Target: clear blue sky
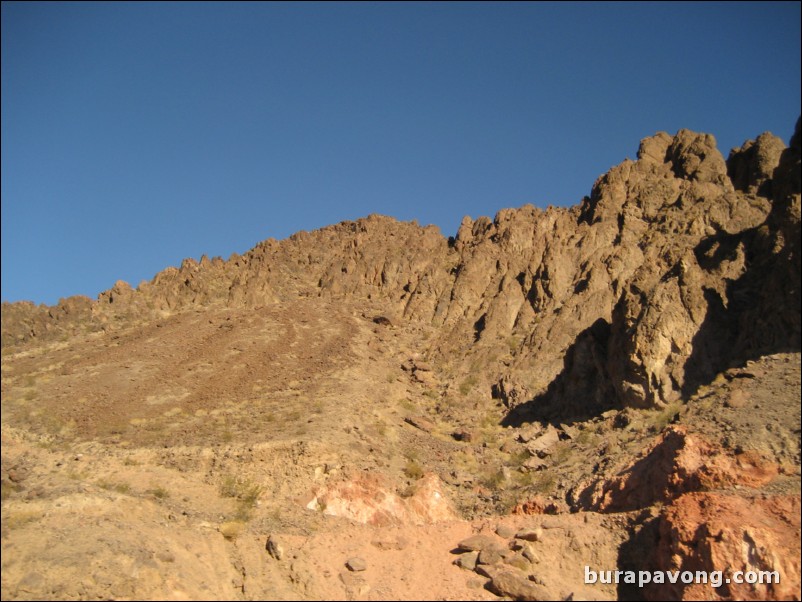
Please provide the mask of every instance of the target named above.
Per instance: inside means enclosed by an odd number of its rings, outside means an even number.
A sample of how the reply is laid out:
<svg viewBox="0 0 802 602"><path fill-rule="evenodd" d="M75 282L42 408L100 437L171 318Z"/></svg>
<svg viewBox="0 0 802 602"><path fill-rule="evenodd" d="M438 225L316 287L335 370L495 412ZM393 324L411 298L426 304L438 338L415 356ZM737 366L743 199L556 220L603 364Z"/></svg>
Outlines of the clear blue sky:
<svg viewBox="0 0 802 602"><path fill-rule="evenodd" d="M723 153L768 129L788 141L800 111L800 3L579 4L519 3L260 4L256 3L2 3L2 299L52 303L71 294L95 296L121 278L135 285L187 257L240 254L262 240L377 213L439 226L444 235L454 235L462 216L494 215L498 209L526 204L568 206L579 202L599 175L636 152L641 137L686 128L713 133Z"/></svg>

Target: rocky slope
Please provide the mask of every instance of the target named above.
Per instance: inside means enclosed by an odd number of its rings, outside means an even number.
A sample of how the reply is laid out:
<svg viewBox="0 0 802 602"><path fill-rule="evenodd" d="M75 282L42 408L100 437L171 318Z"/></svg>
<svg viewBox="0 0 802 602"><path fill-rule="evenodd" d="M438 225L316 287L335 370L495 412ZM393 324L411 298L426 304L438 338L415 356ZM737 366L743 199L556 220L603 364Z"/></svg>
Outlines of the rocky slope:
<svg viewBox="0 0 802 602"><path fill-rule="evenodd" d="M465 218L455 237L446 239L436 229L376 216L262 243L242 256L184 261L134 289L121 281L94 301L74 296L53 307L3 303L3 598L63 597L274 598L567 598L800 598L800 527L800 123L789 146L767 133L722 157L712 136L685 131L644 138L636 155L602 176L578 206L567 209L526 207L500 211L494 220ZM750 587L587 585L580 571L585 564L608 570L777 570L783 582L771 587ZM475 550L462 544L471 533L485 537Z"/></svg>
<svg viewBox="0 0 802 602"><path fill-rule="evenodd" d="M74 296L51 308L22 303L3 306L3 344L7 345L101 329L195 307L258 307L304 297L371 300L392 318L436 325L440 333L435 352L442 357L482 355L482 350L508 342L513 360L484 367L482 376L511 407L527 400L559 400L562 415L567 398L588 399L571 410L592 411L604 406L657 407L686 394L730 364L769 352L796 349L800 344L800 275L799 126L790 147L766 133L722 159L712 136L681 130L674 138L662 132L641 142L636 161L624 161L597 181L590 195L578 207L542 211L531 206L499 212L494 220L465 218L455 238L446 240L434 229L377 216L296 235L282 242L268 240L242 256L184 261L180 268L168 268L134 290L121 281L94 301ZM565 390L573 370L583 377L580 391Z"/></svg>

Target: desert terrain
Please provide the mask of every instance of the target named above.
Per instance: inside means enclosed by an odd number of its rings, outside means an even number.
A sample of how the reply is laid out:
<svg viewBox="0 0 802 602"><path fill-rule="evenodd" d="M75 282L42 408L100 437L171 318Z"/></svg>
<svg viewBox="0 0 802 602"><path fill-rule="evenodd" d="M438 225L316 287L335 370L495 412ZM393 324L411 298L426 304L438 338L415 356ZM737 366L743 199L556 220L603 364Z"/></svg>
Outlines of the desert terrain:
<svg viewBox="0 0 802 602"><path fill-rule="evenodd" d="M52 307L22 302L2 306L2 599L264 599L671 600L800 599L800 123L789 144L766 132L723 157L711 135L683 130L642 139L637 153L599 178L586 198L573 207L504 209L492 219L466 217L456 235L378 215L260 244L241 256L188 259L136 287L120 281L95 300L73 296ZM595 571L776 571L781 581L769 584L585 583L586 566Z"/></svg>

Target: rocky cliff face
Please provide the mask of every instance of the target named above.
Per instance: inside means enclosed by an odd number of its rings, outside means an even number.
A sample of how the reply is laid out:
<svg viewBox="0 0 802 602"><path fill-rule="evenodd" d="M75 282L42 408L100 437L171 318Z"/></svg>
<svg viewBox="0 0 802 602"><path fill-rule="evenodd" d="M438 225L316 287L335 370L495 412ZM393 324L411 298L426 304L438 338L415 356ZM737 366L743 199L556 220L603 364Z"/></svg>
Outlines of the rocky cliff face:
<svg viewBox="0 0 802 602"><path fill-rule="evenodd" d="M436 325L439 333L430 346L430 355L451 366L454 374L472 373L480 385L512 409L509 420L518 422L535 416L595 414L609 407L656 407L689 393L731 364L768 352L800 349L800 138L798 122L790 148L772 134L763 134L723 158L710 135L681 130L673 137L663 132L642 141L635 161L627 160L600 178L580 205L568 209L524 207L499 211L494 220L465 218L455 238L446 239L435 229L375 215L310 232L300 232L283 241L267 240L242 256L184 261L179 268L168 268L134 290L122 281L92 301L83 297L68 298L53 308L26 303L2 304L3 347L138 323L201 306L258 307L305 297L364 300L392 319Z"/></svg>
<svg viewBox="0 0 802 602"><path fill-rule="evenodd" d="M568 209L521 207L490 218L464 219L455 237L446 240L436 229L375 216L260 244L240 257L188 260L134 289L121 281L94 300L75 296L50 307L21 303L2 305L2 599L90 598L337 599L473 598L552 599L800 599L800 125L788 147L768 133L722 157L711 136L684 131L644 139L635 161L626 161L599 179L583 203ZM646 584L586 582L581 568L673 572L675 580ZM690 583L678 574L764 570L781 578L775 583Z"/></svg>

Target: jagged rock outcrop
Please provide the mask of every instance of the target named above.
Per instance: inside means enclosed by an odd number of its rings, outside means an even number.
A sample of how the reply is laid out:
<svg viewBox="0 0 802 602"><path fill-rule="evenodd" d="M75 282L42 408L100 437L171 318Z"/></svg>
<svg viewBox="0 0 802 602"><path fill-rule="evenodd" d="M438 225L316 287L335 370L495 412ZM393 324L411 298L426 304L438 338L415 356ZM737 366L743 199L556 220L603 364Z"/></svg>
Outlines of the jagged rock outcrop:
<svg viewBox="0 0 802 602"><path fill-rule="evenodd" d="M684 427L671 426L663 432L641 457L611 479L600 479L585 487L577 487L578 493L573 501L575 508L603 512L618 512L647 508L656 504L668 503L685 493L734 486L759 487L771 481L778 473L778 467L755 453L746 451L738 455L727 454L720 448L689 434Z"/></svg>
<svg viewBox="0 0 802 602"><path fill-rule="evenodd" d="M720 588L712 588L709 583L683 583L680 579L675 583L653 584L644 589L645 599L660 600L780 600L795 599L800 589L800 495L771 496L752 499L718 493L691 493L683 496L663 510L658 519L659 538L656 551L655 568L662 571L704 571L712 577L717 571L722 578Z"/></svg>
<svg viewBox="0 0 802 602"><path fill-rule="evenodd" d="M442 493L442 483L436 475L429 473L419 480L407 497L400 496L390 486L374 476L361 475L354 479L346 480L321 488L315 492L313 499L305 504L308 508L318 510L327 515L343 517L362 523L376 525L411 524L425 524L456 519L457 516L447 497Z"/></svg>
<svg viewBox="0 0 802 602"><path fill-rule="evenodd" d="M800 140L798 126L789 148L769 133L734 150L725 162L712 136L683 130L672 136L662 132L642 141L635 161L627 160L600 178L580 205L568 209L527 207L501 210L494 219L465 217L454 239L446 239L435 229L375 215L310 232L300 232L283 241L267 240L248 252L228 259L185 260L179 268L168 268L135 289L120 281L94 301L70 298L51 308L26 303L3 304L3 346L123 326L206 305L257 307L307 297L361 300L379 307L382 315L438 326L430 355L451 366L458 375L479 364L475 376L484 391L504 400L518 421L551 411L563 414L593 413L615 406L655 407L687 394L730 364L770 351L800 348Z"/></svg>

